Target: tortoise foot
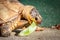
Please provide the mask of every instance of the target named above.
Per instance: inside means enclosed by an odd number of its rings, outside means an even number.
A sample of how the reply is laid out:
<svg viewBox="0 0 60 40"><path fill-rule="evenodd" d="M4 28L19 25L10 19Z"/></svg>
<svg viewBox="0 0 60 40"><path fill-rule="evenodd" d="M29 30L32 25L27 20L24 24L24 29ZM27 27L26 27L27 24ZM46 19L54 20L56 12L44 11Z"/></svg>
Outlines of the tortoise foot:
<svg viewBox="0 0 60 40"><path fill-rule="evenodd" d="M1 35L4 37L10 36L11 31L9 27L9 25L3 25L1 28Z"/></svg>

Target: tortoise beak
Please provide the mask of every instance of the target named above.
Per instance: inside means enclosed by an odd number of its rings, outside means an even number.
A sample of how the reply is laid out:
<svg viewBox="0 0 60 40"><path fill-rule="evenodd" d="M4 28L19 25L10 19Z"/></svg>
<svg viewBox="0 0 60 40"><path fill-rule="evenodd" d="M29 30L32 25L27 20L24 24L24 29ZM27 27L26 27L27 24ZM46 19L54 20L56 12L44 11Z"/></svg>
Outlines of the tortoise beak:
<svg viewBox="0 0 60 40"><path fill-rule="evenodd" d="M35 17L35 19L38 25L39 24L42 22L42 18L39 14L39 16Z"/></svg>

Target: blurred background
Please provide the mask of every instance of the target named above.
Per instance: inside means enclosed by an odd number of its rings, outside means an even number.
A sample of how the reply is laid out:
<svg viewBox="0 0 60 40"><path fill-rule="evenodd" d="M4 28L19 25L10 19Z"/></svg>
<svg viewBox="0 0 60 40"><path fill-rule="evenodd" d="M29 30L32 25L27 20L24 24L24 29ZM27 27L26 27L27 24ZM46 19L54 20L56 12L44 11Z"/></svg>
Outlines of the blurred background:
<svg viewBox="0 0 60 40"><path fill-rule="evenodd" d="M25 5L32 5L36 7L36 8L39 12L43 19L41 24L39 24L43 27L51 27L53 25L60 24L60 0L18 0Z"/></svg>

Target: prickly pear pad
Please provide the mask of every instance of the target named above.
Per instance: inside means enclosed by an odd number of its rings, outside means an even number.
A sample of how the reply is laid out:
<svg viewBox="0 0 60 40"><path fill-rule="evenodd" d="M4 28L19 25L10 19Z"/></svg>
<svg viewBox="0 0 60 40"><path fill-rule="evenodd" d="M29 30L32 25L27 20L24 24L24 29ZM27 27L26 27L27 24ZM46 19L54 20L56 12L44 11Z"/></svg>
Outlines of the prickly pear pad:
<svg viewBox="0 0 60 40"><path fill-rule="evenodd" d="M34 21L29 27L22 31L17 35L22 36L27 36L31 34L31 33L35 31L37 26L36 25Z"/></svg>

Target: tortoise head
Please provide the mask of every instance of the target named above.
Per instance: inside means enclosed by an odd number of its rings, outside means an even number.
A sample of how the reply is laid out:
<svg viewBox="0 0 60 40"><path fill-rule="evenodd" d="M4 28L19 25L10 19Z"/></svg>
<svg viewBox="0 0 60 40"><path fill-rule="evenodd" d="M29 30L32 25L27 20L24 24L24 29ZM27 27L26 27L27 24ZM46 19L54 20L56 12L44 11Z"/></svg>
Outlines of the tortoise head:
<svg viewBox="0 0 60 40"><path fill-rule="evenodd" d="M42 20L42 18L38 11L34 8L32 9L30 15L31 13L32 18L34 18L37 23L40 24Z"/></svg>
<svg viewBox="0 0 60 40"><path fill-rule="evenodd" d="M24 18L25 18L31 23L33 21L34 21L38 24L40 24L42 20L42 18L38 11L37 11L35 7L31 6L25 6L25 7L22 13Z"/></svg>

